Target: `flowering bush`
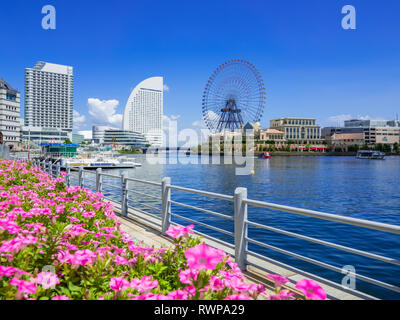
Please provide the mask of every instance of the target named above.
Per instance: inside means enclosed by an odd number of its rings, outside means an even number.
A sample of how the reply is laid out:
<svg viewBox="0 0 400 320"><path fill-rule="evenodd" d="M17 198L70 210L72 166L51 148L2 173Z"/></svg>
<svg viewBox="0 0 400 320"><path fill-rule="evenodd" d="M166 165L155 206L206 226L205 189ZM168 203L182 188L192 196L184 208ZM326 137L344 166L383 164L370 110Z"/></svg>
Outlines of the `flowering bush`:
<svg viewBox="0 0 400 320"><path fill-rule="evenodd" d="M174 240L174 245L157 249L140 246L134 243L127 234L122 230L110 203L102 201L103 195L85 188L65 186L63 175L55 179L29 163L0 160L0 299L31 299L50 300L91 299L167 300L198 299L219 299L234 300L255 299L266 290L262 284L250 284L244 281L244 276L233 260L222 250L212 248L202 243L200 238L191 237L193 225L185 227L173 226L167 232ZM312 299L325 299L324 292L316 283L305 279L298 283L298 289L304 292L305 296ZM293 294L280 288L288 279L277 275L270 275L276 285L275 295L270 295L268 299L293 299Z"/></svg>

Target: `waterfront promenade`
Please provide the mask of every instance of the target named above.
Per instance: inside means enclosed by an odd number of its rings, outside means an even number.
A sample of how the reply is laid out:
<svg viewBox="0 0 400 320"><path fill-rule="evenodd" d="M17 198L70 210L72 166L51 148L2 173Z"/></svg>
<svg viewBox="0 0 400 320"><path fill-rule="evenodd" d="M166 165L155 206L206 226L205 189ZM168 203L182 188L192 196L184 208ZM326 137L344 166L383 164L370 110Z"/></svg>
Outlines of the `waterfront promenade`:
<svg viewBox="0 0 400 320"><path fill-rule="evenodd" d="M261 254L253 249L253 244L273 250L305 262L334 271L342 278L346 276L340 268L322 261L310 258L302 252L292 252L273 245L271 241L256 240L246 233L252 227L277 233L275 237L281 240L288 236L294 241L300 239L323 246L324 250L331 248L358 255L396 266L400 264L398 260L381 255L338 244L306 235L308 228L302 227L301 234L290 232L268 225L257 223L247 218L247 208L262 208L280 211L282 216L285 212L291 213L291 217L302 216L310 217L318 221L333 222L337 223L335 229L353 225L355 230L359 227L365 230L375 230L394 235L400 234L400 226L331 214L248 199L245 188L236 188L234 195L227 195L172 185L167 177L161 183L127 177L126 172L119 175L109 172L81 170L69 176L72 184L88 187L95 191L102 192L106 195L106 199L112 201L120 218L124 225L134 238L142 240L149 245L158 245L169 240L164 235L166 228L177 221L181 225L196 224L197 233L204 236L207 242L212 246L224 249L228 253L233 256L240 267L251 278L256 277L264 278L263 282L268 283L265 275L269 273L276 273L285 275L294 283L301 277L311 278L321 283L327 292L330 299L373 299L371 295L341 286L340 282L333 282L304 270L300 264L289 264L268 254ZM147 213L128 200L129 195L135 195L139 198L150 197L160 201L161 207L158 214ZM360 274L354 275L360 280L398 292L399 288L393 285L375 279L375 272L367 276ZM186 200L199 195L207 198L207 203L215 206L210 211L203 201L187 203L183 203L181 197L171 196L171 191L187 193ZM226 210L229 206L224 209L223 213L214 211L219 207L214 205L219 201L223 201L232 206L233 211L231 215ZM146 185L162 192L160 197L153 193L140 189L138 185ZM177 205L186 208L189 214L185 215L177 214ZM51 170L56 174L59 169L46 167L42 162L41 166L47 171ZM218 227L222 225L217 223L218 219L224 221L225 229ZM225 237L232 237L234 242L226 242ZM202 216L194 215L195 211L202 211ZM148 208L156 209L154 205L144 204ZM225 238L216 236L215 232L222 233ZM215 233L204 232L204 228ZM377 271L377 275L381 273L382 269ZM214 216L214 220L206 220ZM173 223L170 218L175 218ZM293 242L289 240L288 244Z"/></svg>
<svg viewBox="0 0 400 320"><path fill-rule="evenodd" d="M144 246L159 248L166 244L170 245L173 243L171 238L162 234L158 220L148 216L132 208L128 208L128 217L122 217L119 203L109 200L115 207L115 211L119 218L119 220L122 224L122 229L128 233L134 241ZM284 276L293 282L284 286L288 289L301 295L294 287L295 283L304 277L300 274L294 272L280 265L278 261L269 263L255 257L249 257L253 262L258 264L264 269L262 270L256 267L250 266L244 273L249 282L260 283L264 284L269 294L273 294L274 290L273 282L266 276L266 270L271 274L279 274ZM363 298L328 285L318 282L327 293L327 299L340 300L362 300L368 298L367 295ZM213 247L225 250L229 255L234 256L233 250L213 240L209 237L204 237L205 243ZM265 298L264 296L260 296L259 299ZM374 300L374 297L369 298Z"/></svg>

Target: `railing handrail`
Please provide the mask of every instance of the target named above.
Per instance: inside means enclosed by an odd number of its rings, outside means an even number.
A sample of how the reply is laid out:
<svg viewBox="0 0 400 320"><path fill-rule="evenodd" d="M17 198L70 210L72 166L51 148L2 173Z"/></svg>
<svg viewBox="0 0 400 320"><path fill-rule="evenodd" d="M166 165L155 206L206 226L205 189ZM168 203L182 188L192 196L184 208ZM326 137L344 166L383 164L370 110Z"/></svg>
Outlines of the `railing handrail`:
<svg viewBox="0 0 400 320"><path fill-rule="evenodd" d="M321 212L307 209L288 206L265 202L256 200L246 199L245 203L255 206L274 210L282 212L286 212L315 218L352 225L360 227L372 229L396 234L400 234L400 226L377 222L369 220L349 217L342 216L340 215Z"/></svg>
<svg viewBox="0 0 400 320"><path fill-rule="evenodd" d="M161 187L161 209L138 202L144 206L161 212L161 230L164 235L170 225L176 223L171 221L171 216L193 223L197 224L209 229L234 237L234 257L240 269L246 269L248 265L253 265L247 258L248 254L261 257L258 253L248 250L248 243L271 249L286 255L339 272L339 268L320 261L269 245L248 237L248 226L263 229L336 249L372 259L400 266L399 260L314 238L254 222L247 219L247 206L253 206L283 212L360 227L398 235L400 234L400 225L395 225L339 215L301 208L283 205L256 200L247 199L247 188L236 188L234 196L172 185L170 178L164 178L161 183L128 177L123 172L121 176L105 173L99 168L95 172L79 167L79 186L84 187L84 173L89 172L96 175L96 191L101 192L104 185L102 178L103 176L121 179L121 214L124 216L128 215L128 209L129 193L134 193L145 196L146 194L128 188L128 181L141 183L154 186ZM234 203L234 217L220 213L171 200L171 190L175 190L228 201ZM234 233L229 231L171 212L171 204L177 205L234 221ZM395 286L381 281L357 274L356 278L396 292L400 292L400 287ZM35 161L35 164L50 174L58 176L60 171L60 163L54 164L50 163ZM67 167L68 174L65 178L69 183L71 169ZM138 209L138 211L157 217L156 215ZM220 240L212 236L207 236L211 239ZM119 186L111 186L117 188Z"/></svg>

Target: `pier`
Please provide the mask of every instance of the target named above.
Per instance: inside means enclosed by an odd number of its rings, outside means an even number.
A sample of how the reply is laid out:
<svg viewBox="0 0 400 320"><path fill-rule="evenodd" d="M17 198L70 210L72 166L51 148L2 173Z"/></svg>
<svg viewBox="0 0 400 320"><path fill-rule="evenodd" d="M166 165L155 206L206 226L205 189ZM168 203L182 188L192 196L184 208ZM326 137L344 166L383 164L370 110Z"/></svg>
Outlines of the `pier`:
<svg viewBox="0 0 400 320"><path fill-rule="evenodd" d="M224 250L233 257L249 280L262 282L271 287L271 282L265 275L270 273L279 274L287 277L291 283L287 286L295 292L294 284L302 278L309 278L315 280L324 288L328 295L328 299L342 299L346 300L363 299L377 299L376 297L315 275L295 267L267 257L249 249L249 244L275 251L280 253L335 272L345 277L341 268L253 239L247 235L249 227L276 233L282 235L303 240L323 246L362 256L385 263L400 266L400 261L392 258L322 240L308 235L291 232L259 223L248 219L248 208L256 207L310 217L322 221L329 221L344 225L350 225L355 227L375 230L396 235L400 235L400 226L316 211L249 199L246 188L236 188L234 194L229 195L182 187L172 184L171 179L167 177L158 182L129 178L126 174L116 175L105 172L100 168L95 171L89 171L81 168L77 171L68 167L62 168L57 164L34 160L33 163L54 177L59 176L61 170L65 170L67 174L65 180L67 185L77 185L104 193L106 199L112 203L124 229L130 234L135 241L142 241L147 245L157 247L172 241L165 233L169 226L177 223L170 221L173 217L183 220L189 224L194 224L224 234L232 239L232 243L227 242L199 231L195 231L196 235L202 236L207 244ZM180 202L171 195L171 191L179 191L194 195L201 195L211 202L216 199L222 200L234 206L231 215L214 211ZM178 214L171 209L171 205L179 206L223 219L233 228L232 232ZM149 197L160 203L160 208L146 204L154 213L145 212L134 206L128 204L131 193L144 197ZM395 292L400 293L400 287L359 274L352 274L355 279ZM159 196L140 192L128 186L131 182L150 186L159 190ZM119 193L108 192L106 188L110 189Z"/></svg>

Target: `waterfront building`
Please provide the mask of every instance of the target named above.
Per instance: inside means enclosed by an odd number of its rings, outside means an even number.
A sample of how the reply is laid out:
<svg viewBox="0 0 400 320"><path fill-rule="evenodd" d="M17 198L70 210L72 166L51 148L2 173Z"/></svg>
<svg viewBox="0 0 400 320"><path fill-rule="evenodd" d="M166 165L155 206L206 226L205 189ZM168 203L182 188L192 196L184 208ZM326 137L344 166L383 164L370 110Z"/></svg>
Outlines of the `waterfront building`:
<svg viewBox="0 0 400 320"><path fill-rule="evenodd" d="M321 138L325 140L329 140L333 134L337 133L340 134L347 134L358 133L362 133L364 132L363 128L353 127L326 127L321 129Z"/></svg>
<svg viewBox="0 0 400 320"><path fill-rule="evenodd" d="M46 157L76 157L77 155L77 149L79 146L79 144L75 144L55 143L49 143L45 142L40 144L42 152L42 154Z"/></svg>
<svg viewBox="0 0 400 320"><path fill-rule="evenodd" d="M25 127L43 128L43 131L47 133L49 129L60 130L67 133L68 138L72 139L73 113L73 67L45 62L40 61L32 68L25 68L25 108L24 121Z"/></svg>
<svg viewBox="0 0 400 320"><path fill-rule="evenodd" d="M136 86L131 93L125 107L123 118L123 129L125 130L142 133L153 147L161 147L163 144L162 123L163 109L163 77L152 77L143 81Z"/></svg>
<svg viewBox="0 0 400 320"><path fill-rule="evenodd" d="M81 144L85 139L84 135L78 134L74 134L73 132L72 137L72 143L75 144Z"/></svg>
<svg viewBox="0 0 400 320"><path fill-rule="evenodd" d="M71 139L67 131L65 131L59 128L31 126L21 126L22 137L25 142L30 141L38 143L47 142L64 143L67 138Z"/></svg>
<svg viewBox="0 0 400 320"><path fill-rule="evenodd" d="M351 128L360 127L364 128L373 127L400 127L400 122L397 120L364 120L354 119L352 120L348 120L344 121L344 126L347 128Z"/></svg>
<svg viewBox="0 0 400 320"><path fill-rule="evenodd" d="M264 130L261 130L260 133L260 141L273 141L278 144L282 144L286 143L285 135L283 131L281 131L274 129L268 129Z"/></svg>
<svg viewBox="0 0 400 320"><path fill-rule="evenodd" d="M10 147L10 149L17 147L20 142L20 93L16 90L11 87L4 79L0 78L0 135L2 139L2 143Z"/></svg>
<svg viewBox="0 0 400 320"><path fill-rule="evenodd" d="M145 148L149 143L147 139L145 138L144 134L127 130L115 129L105 130L104 135L104 144L112 144L122 146L126 146L132 148Z"/></svg>
<svg viewBox="0 0 400 320"><path fill-rule="evenodd" d="M260 132L262 128L259 122L254 122L256 123L251 122L247 122L245 125L241 125L241 129L243 133L243 137L244 135L245 137L246 131L252 131L254 135L254 137L259 137L260 133Z"/></svg>
<svg viewBox="0 0 400 320"><path fill-rule="evenodd" d="M326 140L331 143L332 147L333 150L348 151L350 146L351 147L356 146L361 147L365 144L364 137L364 133L360 132L362 133L335 133Z"/></svg>
<svg viewBox="0 0 400 320"><path fill-rule="evenodd" d="M396 120L362 120L354 119L352 120L345 121L345 127L340 129L343 131L341 132L349 130L362 130L364 136L364 140L365 144L370 145L379 144L385 144L394 145L394 143L400 143L400 122Z"/></svg>
<svg viewBox="0 0 400 320"><path fill-rule="evenodd" d="M316 119L312 118L291 118L282 118L274 119L270 120L270 128L278 130L284 132L284 136L286 140L291 140L296 143L303 144L317 144L322 142L321 137L321 130L320 126L316 124Z"/></svg>
<svg viewBox="0 0 400 320"><path fill-rule="evenodd" d="M92 141L95 143L100 144L104 143L104 139L105 131L108 130L118 130L118 128L116 128L108 126L92 126Z"/></svg>

